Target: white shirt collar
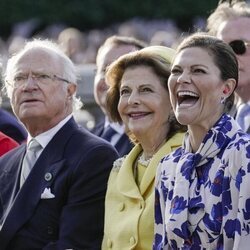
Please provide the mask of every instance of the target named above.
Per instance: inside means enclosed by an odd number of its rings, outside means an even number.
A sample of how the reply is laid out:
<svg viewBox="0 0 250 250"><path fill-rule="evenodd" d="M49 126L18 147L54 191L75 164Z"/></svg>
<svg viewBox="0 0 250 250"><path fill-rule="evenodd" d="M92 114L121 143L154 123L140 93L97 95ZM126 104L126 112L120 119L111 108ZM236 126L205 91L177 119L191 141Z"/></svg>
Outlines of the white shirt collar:
<svg viewBox="0 0 250 250"><path fill-rule="evenodd" d="M73 114L71 114L69 115L58 123L57 125L47 131L40 134L35 137L34 137L40 144L43 148L44 149L54 136L68 121L72 118ZM33 137L29 134L28 133L27 143L28 144Z"/></svg>
<svg viewBox="0 0 250 250"><path fill-rule="evenodd" d="M104 127L105 129L108 125L112 127L117 133L121 135L125 132L125 128L124 124L120 124L116 122L113 122L111 124L107 118L106 116L105 119Z"/></svg>

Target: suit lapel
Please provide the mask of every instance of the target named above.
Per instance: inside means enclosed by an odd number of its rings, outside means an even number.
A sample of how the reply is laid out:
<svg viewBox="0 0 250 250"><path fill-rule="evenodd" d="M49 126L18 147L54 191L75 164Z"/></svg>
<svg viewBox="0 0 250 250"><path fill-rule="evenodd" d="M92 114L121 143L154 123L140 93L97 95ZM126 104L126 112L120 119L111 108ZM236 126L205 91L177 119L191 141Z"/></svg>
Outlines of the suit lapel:
<svg viewBox="0 0 250 250"><path fill-rule="evenodd" d="M140 145L136 145L125 159L117 177L117 183L118 189L122 194L133 198L142 199L143 195L147 190L154 182L157 167L160 161L166 154L170 153L172 149L171 146L176 146L173 142L174 139L171 138L169 141L164 144L154 156L146 170L139 187L136 184L133 172L134 167L134 163L136 159L142 150Z"/></svg>
<svg viewBox="0 0 250 250"><path fill-rule="evenodd" d="M171 152L171 148L169 142L166 142L153 157L148 166L142 179L140 186L140 190L142 195L144 195L144 194L150 186L154 184L155 177L156 173L157 167L160 161L164 156L165 155Z"/></svg>
<svg viewBox="0 0 250 250"><path fill-rule="evenodd" d="M132 198L141 199L142 199L142 197L135 181L134 174L134 162L141 151L142 150L140 146L141 145L136 145L127 156L125 159L117 177L117 183L118 189L122 194Z"/></svg>
<svg viewBox="0 0 250 250"><path fill-rule="evenodd" d="M140 186L140 190L142 195L144 195L144 194L151 185L154 184L155 177L159 163L162 158L170 153L176 149L181 146L183 139L184 134L182 133L177 133L166 142L165 143L158 151L153 157L142 179Z"/></svg>
<svg viewBox="0 0 250 250"><path fill-rule="evenodd" d="M13 152L12 159L14 159L9 162L11 163L4 164L4 168L1 172L1 181L0 185L1 195L1 202L5 213L1 215L1 225L3 221L11 208L13 202L19 190L19 178L21 170L22 165L22 161L21 160L24 156L26 149L26 145L23 144Z"/></svg>
<svg viewBox="0 0 250 250"><path fill-rule="evenodd" d="M131 143L127 135L124 133L118 141L115 146L115 147L119 153L121 157L122 156L126 155L129 151L130 152L133 147L132 141Z"/></svg>
<svg viewBox="0 0 250 250"><path fill-rule="evenodd" d="M1 237L4 237L4 241L7 245L9 241L20 227L26 223L32 215L37 205L41 198L41 195L45 188L51 186L60 170L65 166L65 161L63 158L63 154L65 146L72 134L77 128L77 125L72 118L62 127L52 139L46 147L38 159L31 171L26 181L16 196L13 204L2 228L1 233ZM15 185L19 185L19 173L16 181ZM45 178L46 173L51 175L51 178ZM21 162L21 157L17 160Z"/></svg>
<svg viewBox="0 0 250 250"><path fill-rule="evenodd" d="M104 121L103 121L99 123L91 130L91 134L92 133L96 135L99 136L103 133L104 127Z"/></svg>

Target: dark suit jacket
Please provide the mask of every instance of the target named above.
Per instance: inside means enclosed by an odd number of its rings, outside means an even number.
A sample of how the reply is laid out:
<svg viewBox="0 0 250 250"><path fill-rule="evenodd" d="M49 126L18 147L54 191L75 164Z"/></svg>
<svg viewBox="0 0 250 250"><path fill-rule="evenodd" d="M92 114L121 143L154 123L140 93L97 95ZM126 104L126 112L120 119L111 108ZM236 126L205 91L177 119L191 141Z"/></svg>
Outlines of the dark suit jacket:
<svg viewBox="0 0 250 250"><path fill-rule="evenodd" d="M134 145L133 144L125 133L121 136L121 137L116 144L117 145L114 145L119 154L120 158L121 157L128 154L130 152ZM104 121L96 125L91 131L94 134L100 137L103 132L104 128Z"/></svg>
<svg viewBox="0 0 250 250"><path fill-rule="evenodd" d="M25 141L27 137L27 133L25 129L21 123L19 123L15 116L6 111L1 108L0 109L0 131L7 135L19 143L19 144Z"/></svg>
<svg viewBox="0 0 250 250"><path fill-rule="evenodd" d="M61 128L45 148L35 164L22 188L18 191L22 159L25 153L26 145L22 145L0 158L0 213L1 217L5 217L6 210L10 209L0 232L0 250L43 249L100 249L103 233L104 207L104 200L109 173L114 161L118 156L116 150L107 142L93 135L84 129L80 129L72 118ZM55 197L51 199L41 199L41 195L45 188L50 188ZM12 206L9 205L15 200Z"/></svg>

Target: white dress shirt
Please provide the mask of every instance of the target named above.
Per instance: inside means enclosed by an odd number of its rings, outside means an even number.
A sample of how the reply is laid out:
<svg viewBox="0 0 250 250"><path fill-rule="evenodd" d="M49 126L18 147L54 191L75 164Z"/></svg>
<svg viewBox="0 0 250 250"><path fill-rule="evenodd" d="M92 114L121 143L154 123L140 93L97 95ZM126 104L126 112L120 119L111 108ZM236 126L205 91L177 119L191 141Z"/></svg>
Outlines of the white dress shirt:
<svg viewBox="0 0 250 250"><path fill-rule="evenodd" d="M33 138L36 139L42 147L37 153L38 157L37 158L39 157L43 150L51 140L58 131L71 119L73 115L71 114L69 115L61 121L55 126L47 131L36 136L36 137ZM30 141L33 137L29 134L28 133L27 144L28 145Z"/></svg>

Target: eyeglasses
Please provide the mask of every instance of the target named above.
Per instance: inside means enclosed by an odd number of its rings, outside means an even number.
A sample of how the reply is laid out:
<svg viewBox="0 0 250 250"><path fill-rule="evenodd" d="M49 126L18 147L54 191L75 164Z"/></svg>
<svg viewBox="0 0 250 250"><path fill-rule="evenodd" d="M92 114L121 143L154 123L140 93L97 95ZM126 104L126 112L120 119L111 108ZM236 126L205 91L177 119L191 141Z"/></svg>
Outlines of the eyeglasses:
<svg viewBox="0 0 250 250"><path fill-rule="evenodd" d="M242 55L246 53L247 47L248 46L250 45L250 42L249 42L242 40L234 40L229 43L229 44L235 53L235 54L240 55Z"/></svg>
<svg viewBox="0 0 250 250"><path fill-rule="evenodd" d="M69 81L54 74L54 75L45 74L41 73L32 73L31 75L29 74L20 74L15 76L13 80L9 83L9 82L7 83L16 88L18 88L24 86L24 85L28 80L30 76L34 82L39 85L47 85L52 81L56 81L56 80L65 82L69 84L70 83Z"/></svg>

